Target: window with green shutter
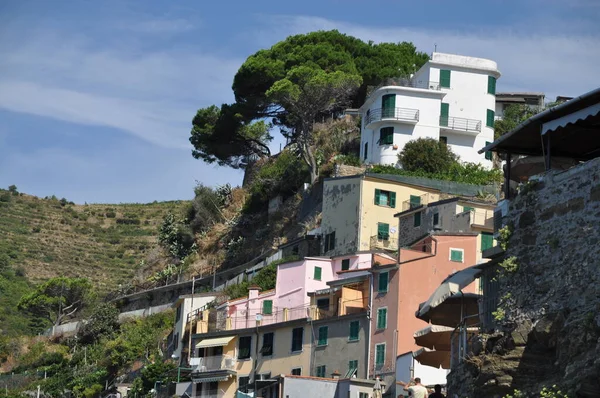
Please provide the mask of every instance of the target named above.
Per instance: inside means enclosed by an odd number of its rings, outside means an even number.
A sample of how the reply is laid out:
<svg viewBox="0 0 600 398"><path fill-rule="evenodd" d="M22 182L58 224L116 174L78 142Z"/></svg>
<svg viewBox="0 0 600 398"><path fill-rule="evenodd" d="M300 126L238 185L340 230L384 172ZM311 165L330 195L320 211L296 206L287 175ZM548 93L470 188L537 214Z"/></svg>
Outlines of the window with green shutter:
<svg viewBox="0 0 600 398"><path fill-rule="evenodd" d="M375 363L376 367L380 368L384 365L385 359L385 343L381 344L377 344L376 347L376 354Z"/></svg>
<svg viewBox="0 0 600 398"><path fill-rule="evenodd" d="M463 262L463 251L461 250L455 249L451 249L450 252L450 260L456 262Z"/></svg>
<svg viewBox="0 0 600 398"><path fill-rule="evenodd" d="M314 280L318 280L319 281L321 280L322 272L322 268L320 267L315 266L314 269Z"/></svg>
<svg viewBox="0 0 600 398"><path fill-rule="evenodd" d="M348 371L345 378L351 378L357 373L358 369L358 360L350 360L348 364Z"/></svg>
<svg viewBox="0 0 600 398"><path fill-rule="evenodd" d="M304 329L305 328L302 327L298 328L294 328L292 331L292 346L291 351L293 352L297 352L302 351L303 345L303 333Z"/></svg>
<svg viewBox="0 0 600 398"><path fill-rule="evenodd" d="M377 314L377 329L385 329L387 326L387 308L379 308Z"/></svg>
<svg viewBox="0 0 600 398"><path fill-rule="evenodd" d="M449 114L449 104L447 103L441 103L440 116L440 126L448 126Z"/></svg>
<svg viewBox="0 0 600 398"><path fill-rule="evenodd" d="M359 340L359 321L351 321L350 324L349 341L355 341Z"/></svg>
<svg viewBox="0 0 600 398"><path fill-rule="evenodd" d="M350 259L343 259L341 263L341 267L342 271L346 271L349 270L350 266Z"/></svg>
<svg viewBox="0 0 600 398"><path fill-rule="evenodd" d="M482 232L481 235L481 250L483 251L489 249L493 247L493 234L488 232Z"/></svg>
<svg viewBox="0 0 600 398"><path fill-rule="evenodd" d="M395 128L391 127L380 128L380 135L379 144L382 145L392 145L393 143L394 129Z"/></svg>
<svg viewBox="0 0 600 398"><path fill-rule="evenodd" d="M409 199L410 209L415 208L421 205L421 198L420 196L410 195L410 201Z"/></svg>
<svg viewBox="0 0 600 398"><path fill-rule="evenodd" d="M378 240L388 240L389 238L389 224L385 223L378 223L378 235L377 233Z"/></svg>
<svg viewBox="0 0 600 398"><path fill-rule="evenodd" d="M387 118L394 117L395 107L396 94L388 94L383 96L382 97L382 118Z"/></svg>
<svg viewBox="0 0 600 398"><path fill-rule="evenodd" d="M487 109L486 122L486 126L489 127L494 127L494 123L495 113L493 110Z"/></svg>
<svg viewBox="0 0 600 398"><path fill-rule="evenodd" d="M251 354L251 345L252 337L250 336L243 336L239 338L238 355L238 359L246 359L250 358Z"/></svg>
<svg viewBox="0 0 600 398"><path fill-rule="evenodd" d="M440 86L445 88L449 88L450 87L451 79L451 71L449 70L440 70Z"/></svg>
<svg viewBox="0 0 600 398"><path fill-rule="evenodd" d="M486 151L485 154L485 159L488 160L492 160L493 156L492 157L492 152L490 151ZM487 142L486 140L485 146L489 146L487 145L491 144L491 142Z"/></svg>
<svg viewBox="0 0 600 398"><path fill-rule="evenodd" d="M416 227L420 227L421 225L421 212L416 212L418 213L414 213L413 218L413 226Z"/></svg>
<svg viewBox="0 0 600 398"><path fill-rule="evenodd" d="M318 332L318 346L323 346L327 345L328 333L328 326L320 326Z"/></svg>
<svg viewBox="0 0 600 398"><path fill-rule="evenodd" d="M326 377L326 366L324 365L320 365L322 366L317 366L316 371L316 377L320 377L322 378Z"/></svg>
<svg viewBox="0 0 600 398"><path fill-rule="evenodd" d="M389 273L387 272L381 272L379 273L378 282L378 291L379 293L383 293L388 292L389 277Z"/></svg>
<svg viewBox="0 0 600 398"><path fill-rule="evenodd" d="M263 303L263 309L262 313L265 315L271 315L272 313L272 304L273 304L272 300L264 300Z"/></svg>
<svg viewBox="0 0 600 398"><path fill-rule="evenodd" d="M463 212L468 212L476 210L474 208L474 207L467 206L463 206Z"/></svg>
<svg viewBox="0 0 600 398"><path fill-rule="evenodd" d="M273 331L268 333L263 334L263 345L260 352L264 356L269 356L273 354L273 349L274 335Z"/></svg>
<svg viewBox="0 0 600 398"><path fill-rule="evenodd" d="M374 201L375 205L386 206L393 208L395 208L396 202L396 194L397 193L378 189L375 189L375 197Z"/></svg>
<svg viewBox="0 0 600 398"><path fill-rule="evenodd" d="M488 76L488 87L487 92L490 94L495 95L496 93L496 78L492 76Z"/></svg>

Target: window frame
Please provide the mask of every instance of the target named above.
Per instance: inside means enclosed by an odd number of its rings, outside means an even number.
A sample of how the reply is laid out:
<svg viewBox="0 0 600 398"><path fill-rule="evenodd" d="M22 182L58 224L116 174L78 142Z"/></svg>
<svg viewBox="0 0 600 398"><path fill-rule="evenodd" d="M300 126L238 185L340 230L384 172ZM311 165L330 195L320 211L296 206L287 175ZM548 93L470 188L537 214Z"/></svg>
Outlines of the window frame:
<svg viewBox="0 0 600 398"><path fill-rule="evenodd" d="M313 279L318 281L322 281L322 267L318 266L314 266L313 275Z"/></svg>
<svg viewBox="0 0 600 398"><path fill-rule="evenodd" d="M493 160L493 156L492 151L487 151L483 154L485 154L485 159L488 160ZM487 141L485 142L485 146L487 146L492 143Z"/></svg>
<svg viewBox="0 0 600 398"><path fill-rule="evenodd" d="M292 331L291 352L292 353L299 353L303 351L304 339L304 327L300 327L298 328L293 328ZM296 336L293 334L298 330L302 331L301 332L300 341L300 348L295 350L294 351L296 340Z"/></svg>
<svg viewBox="0 0 600 398"><path fill-rule="evenodd" d="M244 388L247 390L245 391L246 393L249 385L250 387L250 375L245 375L247 376L238 376L238 390L240 390L240 391ZM242 379L247 379L247 383L245 384L243 384L241 383ZM244 392L243 390L242 392Z"/></svg>
<svg viewBox="0 0 600 398"><path fill-rule="evenodd" d="M440 85L441 88L451 88L451 70L447 69L440 69L439 75ZM447 71L447 76L442 76L446 74ZM445 85L446 81L447 79L447 85Z"/></svg>
<svg viewBox="0 0 600 398"><path fill-rule="evenodd" d="M320 377L325 378L326 376L326 365L319 365L317 366L316 367L316 377Z"/></svg>
<svg viewBox="0 0 600 398"><path fill-rule="evenodd" d="M493 233L483 231L480 235L481 235L481 241L480 243L482 253L483 251L491 248L494 247L494 242ZM491 239L491 242L489 242L490 246L485 248L484 247L484 237L488 237L485 239Z"/></svg>
<svg viewBox="0 0 600 398"><path fill-rule="evenodd" d="M376 369L380 369L384 367L385 363L386 351L386 344L385 342L383 343L379 343L375 345L375 356L374 361L375 367ZM382 362L378 362L379 353L378 349L379 347L383 347L383 355Z"/></svg>
<svg viewBox="0 0 600 398"><path fill-rule="evenodd" d="M381 307L377 309L377 317L376 330L383 330L387 329L387 318L388 308L386 305L385 307ZM380 327L380 320L382 312L383 310L385 314L385 316L383 318L385 325L382 327Z"/></svg>
<svg viewBox="0 0 600 398"><path fill-rule="evenodd" d="M380 146L389 145L393 145L394 143L394 127L381 127L379 133L379 144Z"/></svg>
<svg viewBox="0 0 600 398"><path fill-rule="evenodd" d="M439 212L438 213L437 211L433 213L433 226L437 226L440 225L440 221Z"/></svg>
<svg viewBox="0 0 600 398"><path fill-rule="evenodd" d="M374 204L378 206L392 208L396 208L396 192L379 189L376 188L375 191ZM382 204L381 197L385 197L386 204Z"/></svg>
<svg viewBox="0 0 600 398"><path fill-rule="evenodd" d="M240 336L238 342L238 360L246 360L251 359L252 345L252 336ZM242 340L246 341L246 338L248 341L248 351L247 356L243 355L242 352Z"/></svg>
<svg viewBox="0 0 600 398"><path fill-rule="evenodd" d="M378 293L387 293L389 290L389 271L385 271L383 272L379 272L378 277ZM384 276L385 274L385 289L382 289L382 276Z"/></svg>
<svg viewBox="0 0 600 398"><path fill-rule="evenodd" d="M348 271L350 268L350 258L346 258L348 259L342 259L341 262L341 270L344 271Z"/></svg>
<svg viewBox="0 0 600 398"><path fill-rule="evenodd" d="M486 112L486 127L494 128L495 116L495 111L493 110L487 109Z"/></svg>
<svg viewBox="0 0 600 398"><path fill-rule="evenodd" d="M324 326L319 326L317 336L317 347L323 347L328 345L328 326L326 325ZM322 335L322 331L324 331L324 336Z"/></svg>
<svg viewBox="0 0 600 398"><path fill-rule="evenodd" d="M273 315L273 300L263 300L262 313L262 315ZM267 310L267 303L269 303L268 313Z"/></svg>
<svg viewBox="0 0 600 398"><path fill-rule="evenodd" d="M389 223L384 223L378 222L377 225L377 238L378 240L382 240L384 241L389 240L390 235L389 230ZM380 226L387 226L387 231L388 232L384 233L380 231L381 230Z"/></svg>
<svg viewBox="0 0 600 398"><path fill-rule="evenodd" d="M464 263L464 249L460 248L450 248L449 251L449 261L454 262ZM461 259L461 261L457 261L452 259L452 254L453 252L457 252L460 253Z"/></svg>
<svg viewBox="0 0 600 398"><path fill-rule="evenodd" d="M291 375L302 376L302 367L295 367L297 368L292 368L290 373ZM298 373L296 374L293 372L298 371Z"/></svg>
<svg viewBox="0 0 600 398"><path fill-rule="evenodd" d="M349 332L348 341L351 342L359 341L360 339L360 321L356 320L354 320L349 322ZM353 330L353 324L357 325L356 326L356 336L354 339L352 334Z"/></svg>
<svg viewBox="0 0 600 398"><path fill-rule="evenodd" d="M422 221L422 215L420 211L413 213L413 227L416 228L421 227Z"/></svg>
<svg viewBox="0 0 600 398"><path fill-rule="evenodd" d="M274 351L274 332L265 332L267 333L263 333L263 344L261 348L260 352L263 357L272 356ZM271 344L269 347L270 349L268 353L264 353L266 347L265 340L265 336L268 336L266 335L271 335Z"/></svg>
<svg viewBox="0 0 600 398"><path fill-rule="evenodd" d="M488 82L487 93L489 94L496 95L496 89L497 81L496 77L492 76L488 76Z"/></svg>

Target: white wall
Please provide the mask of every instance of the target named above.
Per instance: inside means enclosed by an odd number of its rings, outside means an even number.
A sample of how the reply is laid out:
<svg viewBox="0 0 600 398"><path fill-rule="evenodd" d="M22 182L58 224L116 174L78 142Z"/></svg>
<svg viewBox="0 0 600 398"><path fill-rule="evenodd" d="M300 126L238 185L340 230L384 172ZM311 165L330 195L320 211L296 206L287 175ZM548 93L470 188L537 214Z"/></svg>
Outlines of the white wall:
<svg viewBox="0 0 600 398"><path fill-rule="evenodd" d="M414 369L412 376L421 378L423 385L433 385L437 384L444 385L446 384L446 377L450 370L441 369L437 369L433 367L423 365L414 359L412 352L410 352L397 357L396 366L396 381L410 382L411 378L411 372L410 368L413 367Z"/></svg>
<svg viewBox="0 0 600 398"><path fill-rule="evenodd" d="M179 303L175 305L176 312L178 306L181 306L181 311L179 319L175 322L173 333L174 339L177 335L179 341L178 346L174 351L173 354L181 359L181 352L183 347L187 342L182 341L184 334L187 318L190 313L205 306L217 297L213 295L194 296L193 305L191 296L186 296L180 299Z"/></svg>

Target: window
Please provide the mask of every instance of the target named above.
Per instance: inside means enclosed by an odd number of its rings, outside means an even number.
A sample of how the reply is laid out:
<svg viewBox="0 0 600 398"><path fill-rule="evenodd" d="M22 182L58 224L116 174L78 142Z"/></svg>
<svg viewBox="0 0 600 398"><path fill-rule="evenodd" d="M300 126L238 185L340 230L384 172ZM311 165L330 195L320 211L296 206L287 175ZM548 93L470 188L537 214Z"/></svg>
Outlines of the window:
<svg viewBox="0 0 600 398"><path fill-rule="evenodd" d="M265 315L272 315L272 304L273 304L272 300L264 300L263 303L263 307L262 314Z"/></svg>
<svg viewBox="0 0 600 398"><path fill-rule="evenodd" d="M249 386L250 381L250 377L248 376L241 376L243 377L238 377L238 390L242 391L243 392L247 392L247 390Z"/></svg>
<svg viewBox="0 0 600 398"><path fill-rule="evenodd" d="M179 338L179 334L178 333L176 334L175 335L173 339L174 347L175 350L178 349L180 339Z"/></svg>
<svg viewBox="0 0 600 398"><path fill-rule="evenodd" d="M466 212L470 212L475 210L474 207L467 206L463 206L463 211Z"/></svg>
<svg viewBox="0 0 600 398"><path fill-rule="evenodd" d="M385 362L385 343L381 344L377 344L376 347L376 355L375 362L376 368L381 369L383 366Z"/></svg>
<svg viewBox="0 0 600 398"><path fill-rule="evenodd" d="M375 189L375 196L374 201L375 205L384 206L388 206L395 209L396 201L396 193L384 190Z"/></svg>
<svg viewBox="0 0 600 398"><path fill-rule="evenodd" d="M439 139L439 141L445 145L449 144L448 143L448 138L445 136L440 136Z"/></svg>
<svg viewBox="0 0 600 398"><path fill-rule="evenodd" d="M291 373L292 375L301 376L301 368L293 368L291 371Z"/></svg>
<svg viewBox="0 0 600 398"><path fill-rule="evenodd" d="M416 212L418 213L414 213L413 218L413 226L416 227L420 227L421 225L421 212Z"/></svg>
<svg viewBox="0 0 600 398"><path fill-rule="evenodd" d="M328 326L320 326L318 330L318 341L317 345L320 346L325 346L327 345L328 333Z"/></svg>
<svg viewBox="0 0 600 398"><path fill-rule="evenodd" d="M440 86L445 88L449 88L450 87L451 77L451 71L449 70L440 70Z"/></svg>
<svg viewBox="0 0 600 398"><path fill-rule="evenodd" d="M246 359L250 358L252 336L244 336L239 338L239 350L238 359Z"/></svg>
<svg viewBox="0 0 600 398"><path fill-rule="evenodd" d="M359 392L359 398L369 398L369 394L364 392Z"/></svg>
<svg viewBox="0 0 600 398"><path fill-rule="evenodd" d="M319 281L321 280L322 272L322 268L320 267L315 266L314 269L314 280L318 280Z"/></svg>
<svg viewBox="0 0 600 398"><path fill-rule="evenodd" d="M395 128L391 127L380 128L380 135L379 144L382 145L392 145L393 143L393 139L394 129Z"/></svg>
<svg viewBox="0 0 600 398"><path fill-rule="evenodd" d="M343 259L341 263L341 269L342 271L346 271L349 270L350 266L350 259Z"/></svg>
<svg viewBox="0 0 600 398"><path fill-rule="evenodd" d="M316 367L316 377L322 377L322 378L326 377L326 367L325 365L321 365Z"/></svg>
<svg viewBox="0 0 600 398"><path fill-rule="evenodd" d="M300 246L296 245L292 248L292 254L293 256L297 256L299 253L299 247Z"/></svg>
<svg viewBox="0 0 600 398"><path fill-rule="evenodd" d="M364 160L367 160L368 156L368 142L365 142L364 147Z"/></svg>
<svg viewBox="0 0 600 398"><path fill-rule="evenodd" d="M397 95L393 94L382 95L382 118L387 118L394 117L395 107L395 102L396 96Z"/></svg>
<svg viewBox="0 0 600 398"><path fill-rule="evenodd" d="M335 247L335 231L330 233L325 236L325 244L324 251L327 252L334 249Z"/></svg>
<svg viewBox="0 0 600 398"><path fill-rule="evenodd" d="M450 249L450 261L459 262L463 263L463 250L461 249Z"/></svg>
<svg viewBox="0 0 600 398"><path fill-rule="evenodd" d="M381 293L385 293L388 291L389 273L387 272L380 272L378 278L378 292Z"/></svg>
<svg viewBox="0 0 600 398"><path fill-rule="evenodd" d="M377 312L377 329L385 329L387 326L387 308L379 308Z"/></svg>
<svg viewBox="0 0 600 398"><path fill-rule="evenodd" d="M329 310L330 301L329 298L320 298L322 299L317 299L317 308L320 309L325 310Z"/></svg>
<svg viewBox="0 0 600 398"><path fill-rule="evenodd" d="M419 196L414 195L410 195L410 201L409 199L410 208L412 209L420 206L421 204L421 197Z"/></svg>
<svg viewBox="0 0 600 398"><path fill-rule="evenodd" d="M448 126L449 114L449 104L447 103L441 103L440 120L440 126Z"/></svg>
<svg viewBox="0 0 600 398"><path fill-rule="evenodd" d="M274 332L269 332L271 333L264 333L263 336L263 344L261 350L261 354L264 356L269 356L273 354Z"/></svg>
<svg viewBox="0 0 600 398"><path fill-rule="evenodd" d="M439 212L438 214L437 212L433 214L433 225L435 226L439 226L440 222L439 221Z"/></svg>
<svg viewBox="0 0 600 398"><path fill-rule="evenodd" d="M350 330L349 337L349 341L358 341L359 339L359 321L351 321L350 324Z"/></svg>
<svg viewBox="0 0 600 398"><path fill-rule="evenodd" d="M486 151L485 154L485 159L488 160L492 160L493 156L492 157L492 152L490 151ZM489 145L490 144L492 143L487 141L485 142L485 146Z"/></svg>
<svg viewBox="0 0 600 398"><path fill-rule="evenodd" d="M388 240L389 238L389 224L385 223L378 223L378 231L377 236L378 240Z"/></svg>
<svg viewBox="0 0 600 398"><path fill-rule="evenodd" d="M493 110L487 109L486 122L486 126L489 127L493 128L494 127L494 123L495 113Z"/></svg>
<svg viewBox="0 0 600 398"><path fill-rule="evenodd" d="M292 332L292 344L291 351L294 352L298 352L302 351L303 345L303 334L304 328L294 328Z"/></svg>
<svg viewBox="0 0 600 398"><path fill-rule="evenodd" d="M350 360L349 363L348 368L349 370L347 374L347 378L348 378L352 377L356 372L357 374L358 366L358 360Z"/></svg>
<svg viewBox="0 0 600 398"><path fill-rule="evenodd" d="M488 232L482 232L481 235L481 251L483 251L489 249L493 247L493 234Z"/></svg>
<svg viewBox="0 0 600 398"><path fill-rule="evenodd" d="M488 85L487 92L490 94L495 95L496 93L496 78L492 76L488 76Z"/></svg>
<svg viewBox="0 0 600 398"><path fill-rule="evenodd" d="M181 305L177 307L176 313L176 317L175 322L178 322L181 318L182 309L182 305Z"/></svg>

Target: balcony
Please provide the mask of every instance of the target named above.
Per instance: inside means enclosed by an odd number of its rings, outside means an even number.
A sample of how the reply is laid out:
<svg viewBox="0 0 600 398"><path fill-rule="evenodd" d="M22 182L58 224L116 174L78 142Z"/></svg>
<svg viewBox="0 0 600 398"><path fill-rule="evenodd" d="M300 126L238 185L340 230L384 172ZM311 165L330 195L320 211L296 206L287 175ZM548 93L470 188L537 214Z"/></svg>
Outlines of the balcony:
<svg viewBox="0 0 600 398"><path fill-rule="evenodd" d="M489 230L492 231L494 228L494 210L482 210L478 209L471 211L471 226Z"/></svg>
<svg viewBox="0 0 600 398"><path fill-rule="evenodd" d="M440 116L440 122L439 120L440 128L443 130L461 134L475 136L481 132L481 120L476 120L463 118L443 116Z"/></svg>
<svg viewBox="0 0 600 398"><path fill-rule="evenodd" d="M194 370L191 372L196 374L201 373L215 372L224 371L235 371L236 358L232 356L228 355L218 355L216 356L198 357L194 357L190 359L190 365Z"/></svg>
<svg viewBox="0 0 600 398"><path fill-rule="evenodd" d="M399 242L397 238L387 237L386 239L382 239L377 235L370 237L370 250L383 250L393 252L398 252Z"/></svg>
<svg viewBox="0 0 600 398"><path fill-rule="evenodd" d="M417 109L394 107L396 108L382 108L372 109L367 112L365 119L365 127L373 129L378 127L386 122L391 122L415 124L419 121L419 110Z"/></svg>
<svg viewBox="0 0 600 398"><path fill-rule="evenodd" d="M412 210L428 204L429 202L429 194L425 194L418 197L411 197L411 199L402 202L402 211Z"/></svg>
<svg viewBox="0 0 600 398"><path fill-rule="evenodd" d="M384 80L383 82L376 86L369 86L367 89L367 97L377 90L382 87L391 86L405 87L412 88L428 90L441 91L441 87L439 82L418 80L413 80L409 78L405 77L397 77L395 78L389 78Z"/></svg>

